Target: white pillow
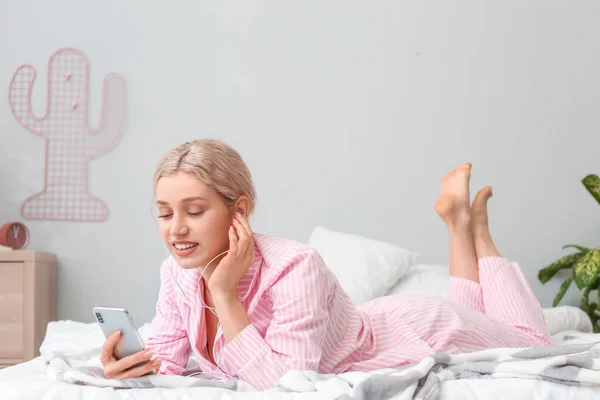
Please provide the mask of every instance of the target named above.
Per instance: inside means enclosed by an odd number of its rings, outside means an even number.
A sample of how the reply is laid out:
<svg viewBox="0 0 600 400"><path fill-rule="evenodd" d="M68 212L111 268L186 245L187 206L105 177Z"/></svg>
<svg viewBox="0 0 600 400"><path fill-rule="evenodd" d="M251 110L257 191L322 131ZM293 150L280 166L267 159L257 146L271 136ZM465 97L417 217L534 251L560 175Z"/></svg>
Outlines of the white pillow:
<svg viewBox="0 0 600 400"><path fill-rule="evenodd" d="M593 332L593 325L590 318L581 308L573 306L565 305L551 308L544 308L543 311L547 326L551 334L554 335L566 331L576 331L589 333Z"/></svg>
<svg viewBox="0 0 600 400"><path fill-rule="evenodd" d="M402 278L386 293L387 295L410 294L417 294L437 296L445 300L449 300L449 267L444 265L417 264L410 267Z"/></svg>
<svg viewBox="0 0 600 400"><path fill-rule="evenodd" d="M347 292L355 305L362 304L375 298L383 296L405 273L410 266L414 264L418 254L412 251L395 246L385 242L352 234L333 231L317 225L311 234L308 245L316 249L338 280L343 289Z"/></svg>

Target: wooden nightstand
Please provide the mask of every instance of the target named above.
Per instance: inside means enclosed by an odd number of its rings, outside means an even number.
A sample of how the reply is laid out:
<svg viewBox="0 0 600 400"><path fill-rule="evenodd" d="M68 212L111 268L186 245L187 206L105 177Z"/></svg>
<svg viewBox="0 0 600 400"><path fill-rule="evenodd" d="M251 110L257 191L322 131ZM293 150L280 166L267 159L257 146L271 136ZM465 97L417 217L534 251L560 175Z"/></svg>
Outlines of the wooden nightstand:
<svg viewBox="0 0 600 400"><path fill-rule="evenodd" d="M0 369L12 365L31 360L39 355L39 348L44 338L48 322L56 319L56 279L57 259L54 254L37 252L32 250L13 250L11 251L0 251Z"/></svg>

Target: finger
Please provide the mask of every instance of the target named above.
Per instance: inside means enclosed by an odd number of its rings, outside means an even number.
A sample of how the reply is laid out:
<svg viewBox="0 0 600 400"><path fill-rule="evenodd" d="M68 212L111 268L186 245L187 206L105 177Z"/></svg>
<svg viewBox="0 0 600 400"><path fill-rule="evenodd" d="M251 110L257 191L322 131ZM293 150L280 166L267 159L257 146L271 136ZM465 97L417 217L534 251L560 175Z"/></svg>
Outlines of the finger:
<svg viewBox="0 0 600 400"><path fill-rule="evenodd" d="M238 220L242 225L245 229L249 237L253 237L253 233L252 229L249 224L248 220L242 214L238 213Z"/></svg>
<svg viewBox="0 0 600 400"><path fill-rule="evenodd" d="M129 356L123 358L115 363L114 367L116 371L112 371L118 374L134 365L144 361L148 361L152 356L152 352L148 351L145 351L141 351L136 353Z"/></svg>
<svg viewBox="0 0 600 400"><path fill-rule="evenodd" d="M160 359L156 359L156 360L148 362L142 365L128 370L116 375L114 379L125 379L136 378L148 374L148 373L156 370L160 367L161 361Z"/></svg>
<svg viewBox="0 0 600 400"><path fill-rule="evenodd" d="M249 224L248 220L243 215L238 213L238 221L239 221L246 231L248 235L248 242L246 246L245 256L253 258L254 248L253 237L253 233L252 229Z"/></svg>
<svg viewBox="0 0 600 400"><path fill-rule="evenodd" d="M100 359L103 364L107 363L114 359L114 348L118 342L121 336L121 331L117 331L110 335L104 343L102 347L102 351Z"/></svg>
<svg viewBox="0 0 600 400"><path fill-rule="evenodd" d="M238 238L232 225L229 230L230 251L233 255L237 254L238 250Z"/></svg>
<svg viewBox="0 0 600 400"><path fill-rule="evenodd" d="M238 247L244 254L246 251L248 246L249 238L248 240L248 235L245 229L237 219L234 219L233 222L237 235L239 238L239 243Z"/></svg>
<svg viewBox="0 0 600 400"><path fill-rule="evenodd" d="M156 368L160 366L160 360L156 360L156 365L154 362L150 361L139 366L134 368L129 369L120 373L116 375L113 379L118 379L118 380L134 378L140 377L149 373L154 372Z"/></svg>
<svg viewBox="0 0 600 400"><path fill-rule="evenodd" d="M234 218L233 221L233 225L240 240L243 239L247 239L248 237L248 233L245 228L239 220L240 219Z"/></svg>

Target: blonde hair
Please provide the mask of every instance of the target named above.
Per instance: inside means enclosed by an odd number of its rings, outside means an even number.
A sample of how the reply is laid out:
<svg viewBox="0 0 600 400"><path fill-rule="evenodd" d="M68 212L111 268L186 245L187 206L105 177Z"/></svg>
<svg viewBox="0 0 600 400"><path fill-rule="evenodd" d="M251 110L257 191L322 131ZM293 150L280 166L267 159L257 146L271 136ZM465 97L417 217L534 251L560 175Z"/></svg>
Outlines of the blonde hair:
<svg viewBox="0 0 600 400"><path fill-rule="evenodd" d="M161 159L156 168L154 178L154 191L156 191L157 184L159 179L173 174L179 171L185 172L202 181L214 190L224 201L231 208L240 196L247 196L249 203L249 215L253 212L256 201L256 194L250 171L238 152L230 146L223 142L215 139L201 139L184 143L171 150Z"/></svg>

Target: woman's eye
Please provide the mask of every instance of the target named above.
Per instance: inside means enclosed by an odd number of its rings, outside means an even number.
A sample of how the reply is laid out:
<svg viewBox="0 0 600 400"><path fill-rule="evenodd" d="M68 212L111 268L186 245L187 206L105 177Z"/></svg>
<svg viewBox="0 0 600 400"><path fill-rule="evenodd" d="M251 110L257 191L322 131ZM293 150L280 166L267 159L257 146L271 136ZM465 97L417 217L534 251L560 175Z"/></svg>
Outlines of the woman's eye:
<svg viewBox="0 0 600 400"><path fill-rule="evenodd" d="M171 214L162 214L158 216L158 218L162 218L164 219L169 217L173 215Z"/></svg>
<svg viewBox="0 0 600 400"><path fill-rule="evenodd" d="M204 212L202 211L198 212L189 212L188 214L191 216L198 216L202 214Z"/></svg>

